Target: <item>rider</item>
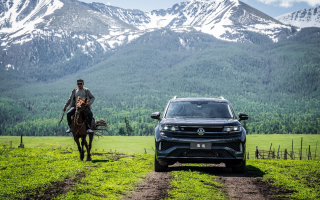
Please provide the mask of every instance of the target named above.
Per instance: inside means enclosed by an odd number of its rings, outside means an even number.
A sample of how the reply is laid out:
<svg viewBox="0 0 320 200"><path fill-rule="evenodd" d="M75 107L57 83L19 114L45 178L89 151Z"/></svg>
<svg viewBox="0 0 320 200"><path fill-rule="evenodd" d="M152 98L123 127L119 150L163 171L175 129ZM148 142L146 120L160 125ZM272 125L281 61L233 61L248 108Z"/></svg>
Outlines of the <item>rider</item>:
<svg viewBox="0 0 320 200"><path fill-rule="evenodd" d="M78 88L72 91L70 96L63 109L64 113L66 110L67 106L71 105L70 106L70 108L67 113L67 119L69 127L66 133L70 133L71 131L72 122L71 117L75 114L76 108L76 101L78 98L79 97L82 99L88 98L89 101L88 104L89 105L87 114L88 119L88 123L86 124L87 132L88 133L93 133L93 132L89 126L88 125L88 124L91 125L93 115L91 111L91 105L94 101L95 99L93 95L91 93L88 88L84 88L84 82L82 79L78 79L80 80L77 80L77 84Z"/></svg>

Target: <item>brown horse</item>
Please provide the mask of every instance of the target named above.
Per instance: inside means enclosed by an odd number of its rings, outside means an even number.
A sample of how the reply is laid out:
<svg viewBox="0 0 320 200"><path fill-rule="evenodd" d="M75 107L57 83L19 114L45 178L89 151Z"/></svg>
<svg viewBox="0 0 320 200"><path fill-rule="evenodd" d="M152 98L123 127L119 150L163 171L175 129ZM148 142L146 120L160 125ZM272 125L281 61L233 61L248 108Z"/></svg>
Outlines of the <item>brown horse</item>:
<svg viewBox="0 0 320 200"><path fill-rule="evenodd" d="M80 160L84 160L84 146L86 147L87 151L87 161L91 161L91 153L90 153L92 146L92 142L94 135L100 136L102 136L97 133L102 133L102 131L106 131L110 134L107 128L108 126L107 122L103 120L99 120L99 121L93 123L91 122L87 122L88 118L87 117L87 111L89 107L88 103L88 99L86 97L84 100L79 97L78 98L74 120L73 118L72 132L74 139L77 144L80 155ZM86 132L86 123L88 123L91 129L94 130L94 133L89 133ZM88 134L89 134L89 146L86 140L87 133ZM102 127L102 129L97 129L97 127ZM81 137L81 146L79 140Z"/></svg>
<svg viewBox="0 0 320 200"><path fill-rule="evenodd" d="M84 146L86 147L87 151L87 161L92 161L90 152L91 150L94 133L89 133L86 132L86 124L88 119L87 116L87 110L89 107L87 98L83 101L79 96L78 98L78 102L77 102L75 115L73 121L73 126L72 131L74 139L77 144L80 155L80 160L84 160ZM89 134L89 146L86 140L87 133L88 134ZM81 137L81 147L79 140ZM91 122L89 124L91 127Z"/></svg>

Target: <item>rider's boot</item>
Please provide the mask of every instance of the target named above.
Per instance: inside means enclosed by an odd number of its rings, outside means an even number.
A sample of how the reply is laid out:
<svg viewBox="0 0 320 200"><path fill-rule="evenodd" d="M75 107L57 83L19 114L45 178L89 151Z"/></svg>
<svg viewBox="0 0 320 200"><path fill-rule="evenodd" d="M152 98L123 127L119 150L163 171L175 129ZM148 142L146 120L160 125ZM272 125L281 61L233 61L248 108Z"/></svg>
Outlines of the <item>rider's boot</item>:
<svg viewBox="0 0 320 200"><path fill-rule="evenodd" d="M88 123L86 123L86 127L87 131L85 132L90 133L94 133L94 132L90 127Z"/></svg>
<svg viewBox="0 0 320 200"><path fill-rule="evenodd" d="M94 131L93 131L89 128L87 131L87 133L94 133Z"/></svg>
<svg viewBox="0 0 320 200"><path fill-rule="evenodd" d="M69 127L66 132L66 133L70 133L72 131L71 127Z"/></svg>

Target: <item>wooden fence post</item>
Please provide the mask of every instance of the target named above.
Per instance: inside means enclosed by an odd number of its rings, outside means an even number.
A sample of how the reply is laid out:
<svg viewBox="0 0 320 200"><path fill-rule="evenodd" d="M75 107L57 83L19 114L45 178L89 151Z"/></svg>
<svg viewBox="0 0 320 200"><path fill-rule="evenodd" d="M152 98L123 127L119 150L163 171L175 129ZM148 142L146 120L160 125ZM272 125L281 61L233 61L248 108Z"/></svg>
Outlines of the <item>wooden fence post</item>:
<svg viewBox="0 0 320 200"><path fill-rule="evenodd" d="M317 140L315 152L315 156L314 158L316 161L316 154L318 141Z"/></svg>
<svg viewBox="0 0 320 200"><path fill-rule="evenodd" d="M310 148L310 144L309 146L308 159L308 160L311 159L312 161L312 158Z"/></svg>
<svg viewBox="0 0 320 200"><path fill-rule="evenodd" d="M293 149L293 139L292 141L292 145L291 158L294 159L293 154L294 154Z"/></svg>
<svg viewBox="0 0 320 200"><path fill-rule="evenodd" d="M269 150L267 160L269 157L271 152L272 144L272 142Z"/></svg>
<svg viewBox="0 0 320 200"><path fill-rule="evenodd" d="M302 148L303 136L301 139L301 149L300 156L300 160L302 160Z"/></svg>
<svg viewBox="0 0 320 200"><path fill-rule="evenodd" d="M285 149L284 156L284 160L287 160L287 149Z"/></svg>
<svg viewBox="0 0 320 200"><path fill-rule="evenodd" d="M275 150L273 150L272 153L272 159L275 159Z"/></svg>
<svg viewBox="0 0 320 200"><path fill-rule="evenodd" d="M258 146L256 146L255 158L258 159L259 159L259 153Z"/></svg>

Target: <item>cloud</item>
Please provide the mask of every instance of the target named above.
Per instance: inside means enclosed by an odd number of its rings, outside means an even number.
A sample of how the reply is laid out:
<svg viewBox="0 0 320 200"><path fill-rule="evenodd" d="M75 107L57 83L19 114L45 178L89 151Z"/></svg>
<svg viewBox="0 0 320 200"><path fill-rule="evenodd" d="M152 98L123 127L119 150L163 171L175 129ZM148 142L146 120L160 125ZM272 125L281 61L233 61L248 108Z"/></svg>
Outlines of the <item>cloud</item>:
<svg viewBox="0 0 320 200"><path fill-rule="evenodd" d="M257 0L266 4L273 4L283 7L289 7L293 6L294 3L300 2L304 2L308 4L313 7L320 5L320 0Z"/></svg>

